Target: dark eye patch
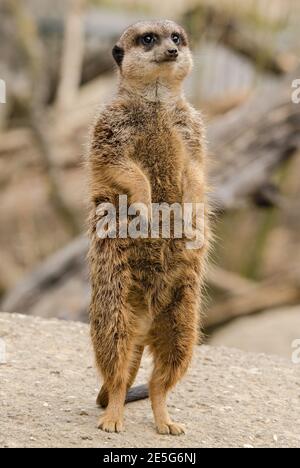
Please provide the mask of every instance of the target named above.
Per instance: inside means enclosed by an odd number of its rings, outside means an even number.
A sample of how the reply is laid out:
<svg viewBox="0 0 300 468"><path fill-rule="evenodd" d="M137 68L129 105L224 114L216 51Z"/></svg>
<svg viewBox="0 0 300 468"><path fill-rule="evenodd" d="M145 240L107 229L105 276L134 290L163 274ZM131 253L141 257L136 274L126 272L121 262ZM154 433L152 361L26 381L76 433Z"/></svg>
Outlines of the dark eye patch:
<svg viewBox="0 0 300 468"><path fill-rule="evenodd" d="M185 34L180 32L174 32L171 36L172 40L176 43L174 40L174 38L175 36L179 38L179 41L177 45L188 46L188 40Z"/></svg>
<svg viewBox="0 0 300 468"><path fill-rule="evenodd" d="M137 40L138 44L140 44L146 47L151 47L156 43L158 39L157 35L151 32L147 33L142 34L144 35L139 36Z"/></svg>
<svg viewBox="0 0 300 468"><path fill-rule="evenodd" d="M171 36L172 39L175 44L178 45L181 43L181 35L177 33L173 33Z"/></svg>

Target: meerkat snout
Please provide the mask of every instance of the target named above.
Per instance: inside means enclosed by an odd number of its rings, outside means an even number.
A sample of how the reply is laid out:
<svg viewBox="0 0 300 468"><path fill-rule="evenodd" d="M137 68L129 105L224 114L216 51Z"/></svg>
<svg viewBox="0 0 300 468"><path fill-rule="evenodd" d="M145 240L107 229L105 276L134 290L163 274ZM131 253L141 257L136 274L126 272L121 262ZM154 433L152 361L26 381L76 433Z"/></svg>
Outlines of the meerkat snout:
<svg viewBox="0 0 300 468"><path fill-rule="evenodd" d="M178 50L174 48L173 49L169 49L166 51L166 55L168 59L175 60L177 59L178 55Z"/></svg>

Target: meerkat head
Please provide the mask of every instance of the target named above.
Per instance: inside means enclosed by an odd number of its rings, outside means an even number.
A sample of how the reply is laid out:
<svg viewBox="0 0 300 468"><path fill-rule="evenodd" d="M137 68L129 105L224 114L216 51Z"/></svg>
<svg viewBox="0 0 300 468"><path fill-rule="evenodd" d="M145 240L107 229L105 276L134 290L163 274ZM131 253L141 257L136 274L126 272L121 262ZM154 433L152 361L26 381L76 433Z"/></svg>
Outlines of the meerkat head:
<svg viewBox="0 0 300 468"><path fill-rule="evenodd" d="M116 45L113 49L113 56L119 67L122 79L126 80L134 85L145 86L150 85L160 79L165 84L172 86L182 82L192 69L192 55L189 47L187 35L183 28L171 21L149 21L136 23L125 31Z"/></svg>

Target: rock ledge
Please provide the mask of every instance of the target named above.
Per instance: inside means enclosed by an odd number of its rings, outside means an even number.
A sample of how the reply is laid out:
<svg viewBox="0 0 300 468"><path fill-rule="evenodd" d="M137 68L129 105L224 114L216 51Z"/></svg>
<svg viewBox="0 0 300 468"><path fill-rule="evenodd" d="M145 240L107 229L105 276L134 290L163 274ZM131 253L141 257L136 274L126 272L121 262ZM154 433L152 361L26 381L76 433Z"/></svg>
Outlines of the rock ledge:
<svg viewBox="0 0 300 468"><path fill-rule="evenodd" d="M127 405L125 419L126 432L121 434L106 434L96 429L97 420L101 411L96 407L95 402L98 386L87 326L81 323L42 319L35 317L0 313L0 339L6 348L6 363L0 364L0 447L224 447L300 447L300 367L280 358L271 356L251 354L227 348L213 348L204 346L196 350L193 365L186 377L170 396L169 403L170 411L174 418L186 424L188 433L182 437L160 436L155 433L149 401L141 401ZM150 370L149 358L145 358L137 381L145 382Z"/></svg>

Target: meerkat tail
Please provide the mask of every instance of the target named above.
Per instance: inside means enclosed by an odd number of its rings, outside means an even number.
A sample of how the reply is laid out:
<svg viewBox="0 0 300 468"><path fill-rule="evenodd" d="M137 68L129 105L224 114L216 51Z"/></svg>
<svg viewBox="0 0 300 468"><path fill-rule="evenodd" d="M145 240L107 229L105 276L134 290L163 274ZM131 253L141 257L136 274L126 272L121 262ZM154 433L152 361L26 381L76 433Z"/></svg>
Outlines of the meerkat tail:
<svg viewBox="0 0 300 468"><path fill-rule="evenodd" d="M125 403L128 403L140 400L145 399L149 397L149 390L147 385L145 384L137 386L136 386L128 390L126 397Z"/></svg>
<svg viewBox="0 0 300 468"><path fill-rule="evenodd" d="M149 396L149 390L147 385L143 383L143 385L136 386L128 390L126 397L125 404L132 402L137 401L148 398ZM97 405L103 408L106 408L108 404L108 393L105 387L106 386L102 386L97 398Z"/></svg>

